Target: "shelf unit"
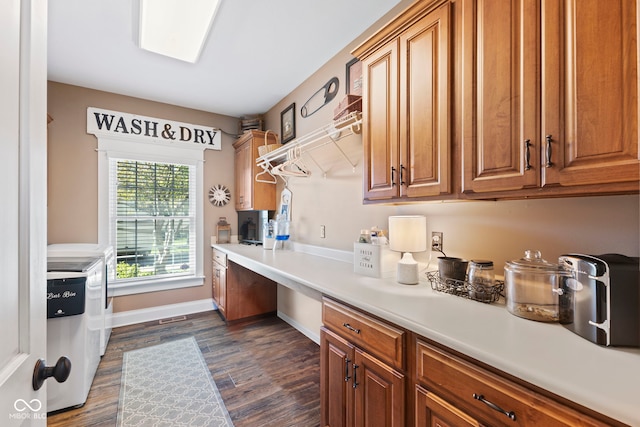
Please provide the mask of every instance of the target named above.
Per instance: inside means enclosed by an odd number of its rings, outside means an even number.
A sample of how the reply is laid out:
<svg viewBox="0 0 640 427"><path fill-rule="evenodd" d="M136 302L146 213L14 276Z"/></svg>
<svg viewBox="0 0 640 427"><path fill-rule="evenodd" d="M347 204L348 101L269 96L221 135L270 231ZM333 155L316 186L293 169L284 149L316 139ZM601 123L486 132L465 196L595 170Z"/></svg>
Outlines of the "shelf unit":
<svg viewBox="0 0 640 427"><path fill-rule="evenodd" d="M354 134L360 134L362 127L362 117L360 112L355 111L348 114L299 138L293 140L270 152L258 157L255 162L258 166L262 167L263 171L256 175L255 180L261 182L270 182L263 179L259 179L259 176L269 174L273 179L273 183L276 183L276 176L281 176L271 172L274 166L286 160L290 159L292 155L300 156L306 153L326 177L326 172L313 158L309 153L314 150L328 144L333 144L338 150L343 157L355 171L357 163L351 160L337 143L341 139Z"/></svg>

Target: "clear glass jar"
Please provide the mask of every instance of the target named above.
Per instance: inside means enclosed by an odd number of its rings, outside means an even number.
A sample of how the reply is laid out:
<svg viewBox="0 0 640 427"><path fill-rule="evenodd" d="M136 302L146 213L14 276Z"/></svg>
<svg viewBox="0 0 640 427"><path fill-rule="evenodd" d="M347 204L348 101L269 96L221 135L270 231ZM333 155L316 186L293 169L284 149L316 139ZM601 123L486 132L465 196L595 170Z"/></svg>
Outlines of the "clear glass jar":
<svg viewBox="0 0 640 427"><path fill-rule="evenodd" d="M560 317L560 296L564 294L563 287L564 281L572 277L572 272L561 265L549 262L543 259L540 252L536 250L527 250L523 258L505 263L505 282L506 308L511 314L531 320L546 322L558 322Z"/></svg>
<svg viewBox="0 0 640 427"><path fill-rule="evenodd" d="M471 260L468 268L467 279L470 285L469 290L469 297L479 301L490 301L492 297L490 288L494 286L495 280L494 270L492 261L484 260Z"/></svg>
<svg viewBox="0 0 640 427"><path fill-rule="evenodd" d="M366 229L362 229L360 233L359 242L360 243L371 243L371 237L370 230Z"/></svg>

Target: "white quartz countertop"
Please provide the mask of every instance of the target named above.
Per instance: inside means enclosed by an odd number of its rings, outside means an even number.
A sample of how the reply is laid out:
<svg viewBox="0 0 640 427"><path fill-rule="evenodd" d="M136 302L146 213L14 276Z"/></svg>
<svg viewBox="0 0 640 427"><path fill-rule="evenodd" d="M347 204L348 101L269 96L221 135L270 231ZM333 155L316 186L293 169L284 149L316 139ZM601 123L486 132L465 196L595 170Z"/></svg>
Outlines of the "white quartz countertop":
<svg viewBox="0 0 640 427"><path fill-rule="evenodd" d="M486 304L434 291L426 280L417 285L400 285L393 279L380 279L354 274L352 263L308 253L288 250L278 251L265 250L260 246L250 246L238 244L212 245L227 253L229 260L287 286L333 297L442 344L574 402L632 426L640 426L640 349L601 347L580 337L556 323L544 323L527 320L511 315L502 304Z"/></svg>

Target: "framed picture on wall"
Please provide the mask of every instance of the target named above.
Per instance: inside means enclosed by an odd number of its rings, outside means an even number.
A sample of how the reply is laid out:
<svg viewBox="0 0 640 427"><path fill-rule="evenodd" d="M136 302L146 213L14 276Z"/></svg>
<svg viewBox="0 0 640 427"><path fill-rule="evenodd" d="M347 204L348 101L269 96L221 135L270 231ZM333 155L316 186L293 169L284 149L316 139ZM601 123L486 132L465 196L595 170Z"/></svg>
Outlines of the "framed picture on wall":
<svg viewBox="0 0 640 427"><path fill-rule="evenodd" d="M295 102L290 105L281 112L281 142L284 144L294 139L295 137Z"/></svg>
<svg viewBox="0 0 640 427"><path fill-rule="evenodd" d="M346 83L345 88L346 94L362 96L362 64L356 57L346 64Z"/></svg>

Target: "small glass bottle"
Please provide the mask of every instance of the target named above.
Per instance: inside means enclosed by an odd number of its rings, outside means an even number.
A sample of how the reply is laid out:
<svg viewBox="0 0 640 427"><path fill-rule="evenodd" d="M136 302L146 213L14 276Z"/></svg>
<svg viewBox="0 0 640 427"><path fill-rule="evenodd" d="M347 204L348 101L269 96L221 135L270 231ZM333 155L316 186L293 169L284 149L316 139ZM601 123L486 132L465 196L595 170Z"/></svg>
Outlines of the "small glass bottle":
<svg viewBox="0 0 640 427"><path fill-rule="evenodd" d="M370 231L367 229L362 229L360 233L359 242L360 243L371 243L371 238Z"/></svg>
<svg viewBox="0 0 640 427"><path fill-rule="evenodd" d="M484 260L471 260L467 276L467 279L470 284L469 293L469 297L480 301L489 302L491 297L490 289L494 284L494 270L492 261Z"/></svg>

